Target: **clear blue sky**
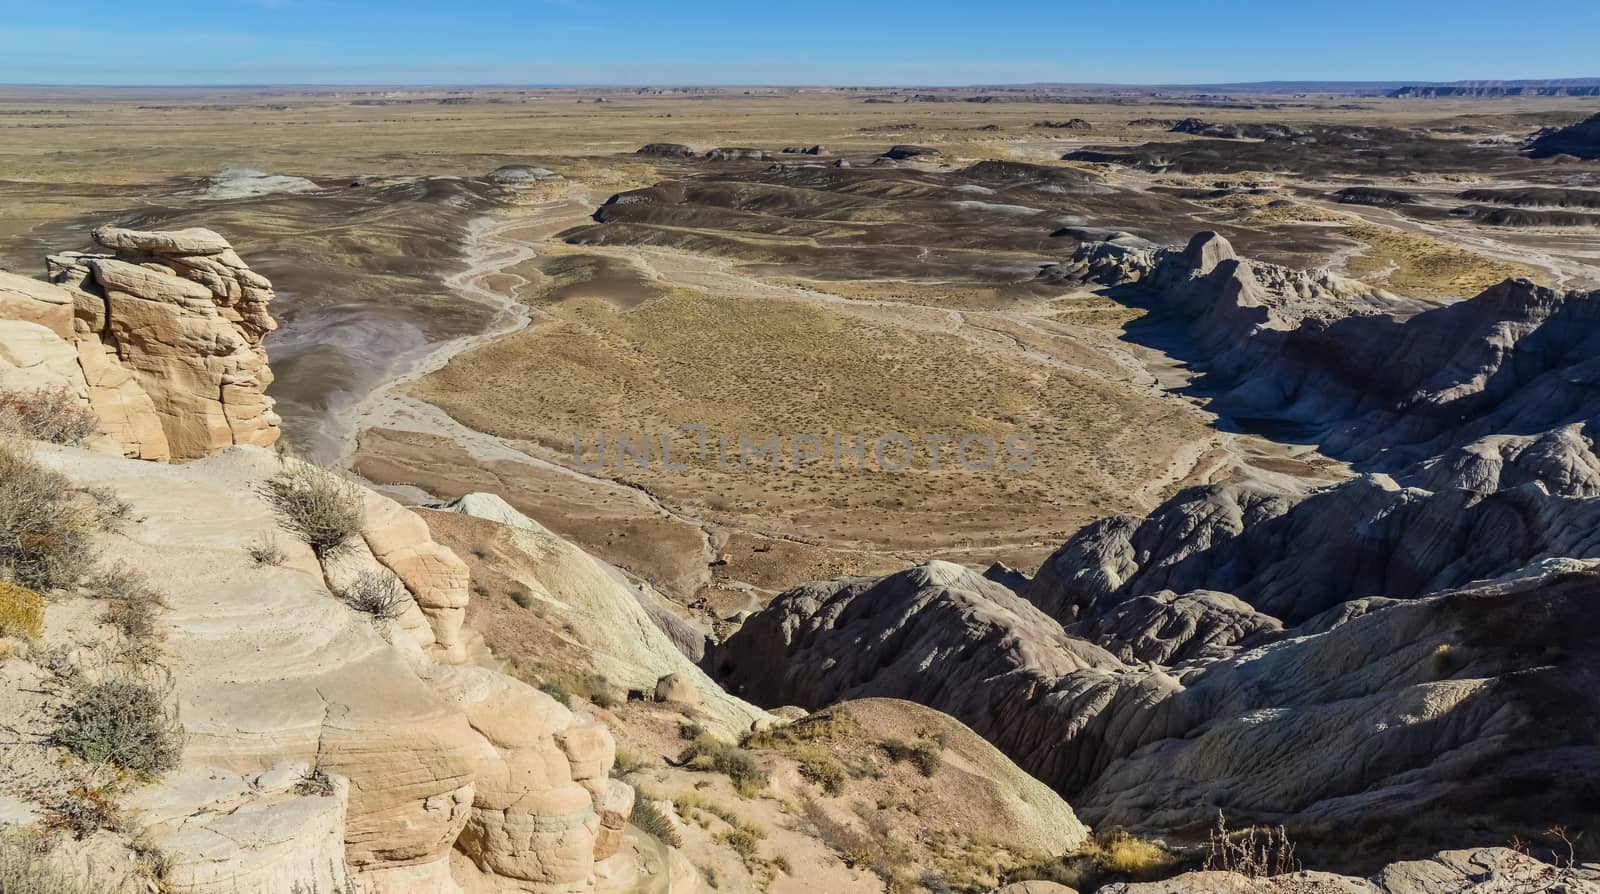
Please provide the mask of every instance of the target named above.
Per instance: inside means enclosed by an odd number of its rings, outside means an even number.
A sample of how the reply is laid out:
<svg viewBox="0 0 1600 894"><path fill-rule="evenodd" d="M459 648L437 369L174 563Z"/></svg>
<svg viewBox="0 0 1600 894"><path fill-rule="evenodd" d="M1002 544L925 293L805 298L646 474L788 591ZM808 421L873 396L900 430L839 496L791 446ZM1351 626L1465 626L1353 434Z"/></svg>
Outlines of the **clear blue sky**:
<svg viewBox="0 0 1600 894"><path fill-rule="evenodd" d="M0 0L0 83L103 84L425 83L620 84L950 84L1046 81L1138 83L1192 83L1265 80L1438 80L1600 76L1600 0L1213 0L951 2L947 0L470 0L446 3L414 0L123 0L100 2Z"/></svg>

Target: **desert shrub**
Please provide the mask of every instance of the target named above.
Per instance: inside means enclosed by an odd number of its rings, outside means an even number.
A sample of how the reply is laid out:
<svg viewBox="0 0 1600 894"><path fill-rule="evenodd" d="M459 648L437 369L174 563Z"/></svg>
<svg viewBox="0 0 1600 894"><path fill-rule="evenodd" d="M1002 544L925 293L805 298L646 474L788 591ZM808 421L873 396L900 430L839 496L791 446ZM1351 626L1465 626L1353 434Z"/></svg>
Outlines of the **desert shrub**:
<svg viewBox="0 0 1600 894"><path fill-rule="evenodd" d="M1024 860L999 873L999 879L1004 884L1035 880L1050 881L1080 890L1095 890L1113 881L1149 881L1166 877L1177 868L1180 859L1157 842L1138 838L1119 830L1094 838L1078 851L1065 855Z"/></svg>
<svg viewBox="0 0 1600 894"><path fill-rule="evenodd" d="M119 529L133 517L134 506L108 487L86 487L81 490L93 501L96 508L96 520L101 531L114 531Z"/></svg>
<svg viewBox="0 0 1600 894"><path fill-rule="evenodd" d="M651 765L652 761L635 753L635 752L619 743L616 748L612 772L613 776L621 776L629 774Z"/></svg>
<svg viewBox="0 0 1600 894"><path fill-rule="evenodd" d="M113 625L129 639L143 641L154 639L156 635L155 615L157 609L165 604L165 599L141 572L126 563L119 562L108 568L104 568L91 577L86 584L92 595L110 602L102 617L103 621Z"/></svg>
<svg viewBox="0 0 1600 894"><path fill-rule="evenodd" d="M334 795L335 788L331 779L325 771L318 767L312 769L295 782L290 791L297 795L305 797L328 797Z"/></svg>
<svg viewBox="0 0 1600 894"><path fill-rule="evenodd" d="M842 794L845 788L848 776L845 766L825 749L813 746L794 749L793 753L798 763L798 769L801 777L820 786L826 794L834 796Z"/></svg>
<svg viewBox="0 0 1600 894"><path fill-rule="evenodd" d="M510 596L511 600L519 607L525 609L531 609L534 601L531 593L524 589L519 588L511 591Z"/></svg>
<svg viewBox="0 0 1600 894"><path fill-rule="evenodd" d="M256 566L280 566L288 557L279 545L275 535L270 533L246 545L247 554Z"/></svg>
<svg viewBox="0 0 1600 894"><path fill-rule="evenodd" d="M729 777L738 793L746 798L759 796L768 786L768 774L751 757L734 746L724 743L705 733L701 733L694 738L690 745L680 757L679 763L695 770L718 772Z"/></svg>
<svg viewBox="0 0 1600 894"><path fill-rule="evenodd" d="M788 875L793 875L793 869L792 864L787 855L781 852L774 855L769 861L769 865L776 871Z"/></svg>
<svg viewBox="0 0 1600 894"><path fill-rule="evenodd" d="M99 419L75 394L64 387L27 390L0 390L0 431L12 431L30 439L63 445L80 445L99 429Z"/></svg>
<svg viewBox="0 0 1600 894"><path fill-rule="evenodd" d="M717 841L730 847L746 861L750 861L757 856L759 847L759 840L751 830L744 828L734 828L718 833L715 837Z"/></svg>
<svg viewBox="0 0 1600 894"><path fill-rule="evenodd" d="M542 680L537 688L564 706L569 704L573 696L572 692L564 680L554 677L549 677Z"/></svg>
<svg viewBox="0 0 1600 894"><path fill-rule="evenodd" d="M283 527L310 545L319 558L326 559L350 549L365 527L365 509L360 488L330 472L302 463L296 463L287 466L264 484L263 494L273 506Z"/></svg>
<svg viewBox="0 0 1600 894"><path fill-rule="evenodd" d="M101 830L121 831L125 824L125 817L111 792L101 787L79 787L71 790L64 796L46 804L41 826L47 835L68 834L79 841Z"/></svg>
<svg viewBox="0 0 1600 894"><path fill-rule="evenodd" d="M394 620L404 612L409 595L396 575L386 570L362 571L351 583L339 591L340 598L353 608L380 620Z"/></svg>
<svg viewBox="0 0 1600 894"><path fill-rule="evenodd" d="M608 677L600 673L590 673L584 679L580 688L590 702L598 707L606 709L615 709L622 700L619 696L617 687L613 686Z"/></svg>
<svg viewBox="0 0 1600 894"><path fill-rule="evenodd" d="M391 572L386 570L360 572L349 584L338 591L339 597L354 609L382 620L394 620L404 613L410 594L401 580Z"/></svg>
<svg viewBox="0 0 1600 894"><path fill-rule="evenodd" d="M1435 675L1441 677L1448 677L1456 670L1458 663L1457 657L1451 645L1447 643L1441 643L1432 654L1432 664Z"/></svg>
<svg viewBox="0 0 1600 894"><path fill-rule="evenodd" d="M64 476L39 464L24 447L0 444L0 575L37 592L76 586L93 566L94 554L90 536L96 526L95 515Z"/></svg>
<svg viewBox="0 0 1600 894"><path fill-rule="evenodd" d="M1284 826L1264 827L1251 826L1241 831L1232 832L1228 829L1224 814L1219 810L1216 822L1210 833L1205 869L1237 873L1254 879L1296 873L1302 868L1295 856L1295 846L1288 836Z"/></svg>
<svg viewBox="0 0 1600 894"><path fill-rule="evenodd" d="M842 708L834 708L813 714L790 723L773 726L747 734L741 743L744 747L751 748L780 750L798 743L828 743L857 739L862 731L859 723L850 712Z"/></svg>
<svg viewBox="0 0 1600 894"><path fill-rule="evenodd" d="M942 765L942 746L938 741L930 739L918 739L910 744L896 739L891 739L880 743L880 747L890 759L896 762L910 762L924 777L933 777Z"/></svg>
<svg viewBox="0 0 1600 894"><path fill-rule="evenodd" d="M646 797L641 793L635 800L629 819L630 823L645 833L674 848L681 848L683 843L681 836L672 822L654 801Z"/></svg>
<svg viewBox="0 0 1600 894"><path fill-rule="evenodd" d="M107 764L145 775L157 775L176 766L181 748L181 730L163 703L160 693L147 683L127 677L117 677L83 687L66 708L59 724L52 734L51 741L91 764Z"/></svg>
<svg viewBox="0 0 1600 894"><path fill-rule="evenodd" d="M128 842L129 850L133 855L144 877L155 884L151 887L161 891L169 890L171 886L163 884L168 878L174 865L173 858L155 841L148 828Z"/></svg>
<svg viewBox="0 0 1600 894"><path fill-rule="evenodd" d="M34 640L42 636L46 602L40 595L24 587L0 580L0 636L11 636Z"/></svg>
<svg viewBox="0 0 1600 894"><path fill-rule="evenodd" d="M107 889L94 877L85 878L79 872L67 870L50 862L46 844L35 835L23 835L8 831L0 835L0 894L99 894Z"/></svg>

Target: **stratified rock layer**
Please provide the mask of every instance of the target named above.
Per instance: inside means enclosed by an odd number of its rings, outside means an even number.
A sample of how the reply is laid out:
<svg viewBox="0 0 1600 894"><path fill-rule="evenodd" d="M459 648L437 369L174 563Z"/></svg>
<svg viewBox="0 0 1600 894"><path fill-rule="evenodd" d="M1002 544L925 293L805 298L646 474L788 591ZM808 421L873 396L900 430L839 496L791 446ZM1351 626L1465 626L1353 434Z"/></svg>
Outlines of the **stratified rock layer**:
<svg viewBox="0 0 1600 894"><path fill-rule="evenodd" d="M187 733L181 767L155 786L138 791L134 804L173 863L169 879L174 891L212 894L344 889L345 874L362 894L455 894L449 858L456 849L511 891L559 894L593 891L596 862L616 854L633 791L608 777L615 750L609 731L532 687L484 668L437 663L426 652L459 630L459 617L429 611L427 592L456 584L449 566L441 578L420 578L400 556L440 556L420 519L375 494L367 494L370 544L325 567L302 542L276 537L287 558L279 565L256 565L246 549L277 531L275 511L261 496L262 482L280 469L280 459L258 448L234 448L182 467L142 463L66 449L41 454L79 486L105 487L130 504L141 522L123 534L104 534L101 550L158 580L168 607L161 615L178 712ZM396 621L376 621L338 600L329 584L387 563L421 594ZM313 774L329 778L325 786L302 784Z"/></svg>
<svg viewBox="0 0 1600 894"><path fill-rule="evenodd" d="M272 378L261 339L277 327L267 310L274 295L269 281L247 267L223 237L204 229L144 233L110 226L94 230L94 239L111 253L51 255L48 264L53 285L0 272L0 322L15 321L43 325L76 355L76 371L56 366L26 374L14 358L0 365L0 382L9 387L66 388L91 408L100 419L99 445L127 456L160 461L187 461L236 444L271 445L277 440L279 420L265 391Z"/></svg>

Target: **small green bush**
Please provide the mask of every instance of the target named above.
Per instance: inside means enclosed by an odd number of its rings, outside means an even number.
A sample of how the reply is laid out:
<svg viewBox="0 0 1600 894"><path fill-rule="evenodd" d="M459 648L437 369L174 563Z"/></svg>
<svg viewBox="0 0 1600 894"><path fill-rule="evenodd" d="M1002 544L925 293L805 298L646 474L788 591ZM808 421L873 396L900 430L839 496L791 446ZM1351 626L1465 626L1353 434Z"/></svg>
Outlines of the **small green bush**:
<svg viewBox="0 0 1600 894"><path fill-rule="evenodd" d="M164 705L160 694L148 683L119 676L80 689L51 736L51 741L91 764L106 764L146 775L158 775L176 766L181 751L181 730Z"/></svg>
<svg viewBox="0 0 1600 894"><path fill-rule="evenodd" d="M365 508L360 489L354 484L331 473L303 463L294 463L264 483L263 494L273 506L283 527L310 545L319 558L325 559L336 556L352 548L365 527Z"/></svg>

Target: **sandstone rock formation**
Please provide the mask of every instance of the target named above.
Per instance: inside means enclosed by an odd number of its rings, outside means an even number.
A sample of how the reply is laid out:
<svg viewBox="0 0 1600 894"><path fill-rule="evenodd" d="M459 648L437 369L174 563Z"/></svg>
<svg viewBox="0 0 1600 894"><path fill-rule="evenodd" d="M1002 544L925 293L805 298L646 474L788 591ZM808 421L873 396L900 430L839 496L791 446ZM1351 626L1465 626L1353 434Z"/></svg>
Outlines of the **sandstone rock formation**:
<svg viewBox="0 0 1600 894"><path fill-rule="evenodd" d="M558 656L571 672L586 666L625 691L654 694L662 678L674 678L675 700L692 710L702 724L735 738L768 716L758 708L730 696L680 651L643 603L647 598L616 568L606 565L532 520L495 495L474 493L412 518L433 528L440 540L469 542L490 556L494 573L526 595L530 605L553 613L565 623L559 635L574 648ZM484 520L472 528L453 523L462 516Z"/></svg>
<svg viewBox="0 0 1600 894"><path fill-rule="evenodd" d="M360 614L336 599L327 582L352 569L323 567L305 544L279 537L287 559L279 566L252 564L245 548L275 532L278 520L260 494L260 482L278 470L280 461L267 451L243 446L182 466L139 463L64 448L42 454L78 485L104 487L130 503L142 524L101 538L103 551L159 579L168 607L161 615L178 713L187 731L181 768L154 786L137 791L133 803L172 862L170 885L179 892L283 892L295 885L343 891L347 872L356 890L375 894L458 891L449 864L457 851L508 890L555 894L594 890L596 865L616 853L633 792L608 776L614 752L610 732L524 684L484 668L436 663L422 646L447 640L460 618L431 612L425 633ZM374 566L386 560L410 584L455 585L453 572L435 567L439 552L419 519L376 495L367 494L371 549L340 561ZM326 776L325 787L300 785L311 775Z"/></svg>
<svg viewBox="0 0 1600 894"><path fill-rule="evenodd" d="M0 320L42 324L61 341L46 348L36 338L6 339L7 344L34 343L33 364L7 358L4 378L15 386L64 388L77 395L101 418L100 443L127 456L164 461L189 461L234 444L272 445L278 437L278 419L264 390L272 380L261 341L276 326L266 308L274 296L269 281L250 270L220 235L205 229L144 233L110 226L94 230L94 239L110 253L54 255L48 260L53 285L0 273ZM58 360L69 351L76 355L76 370L67 369ZM44 353L59 359L46 363Z"/></svg>

